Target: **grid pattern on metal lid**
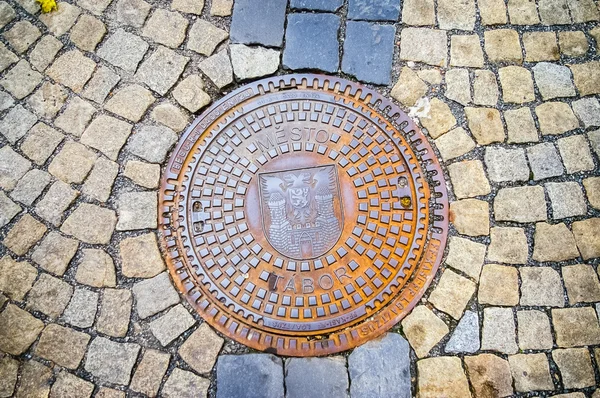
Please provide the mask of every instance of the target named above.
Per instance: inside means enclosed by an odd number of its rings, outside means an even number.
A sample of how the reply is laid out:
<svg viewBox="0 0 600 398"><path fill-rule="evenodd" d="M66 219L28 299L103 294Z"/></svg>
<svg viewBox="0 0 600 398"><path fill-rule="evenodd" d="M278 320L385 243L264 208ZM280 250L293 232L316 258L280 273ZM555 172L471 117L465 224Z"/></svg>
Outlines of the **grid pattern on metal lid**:
<svg viewBox="0 0 600 398"><path fill-rule="evenodd" d="M307 356L322 355L349 349L385 332L410 311L435 275L445 246L448 224L448 204L441 167L422 133L399 108L373 91L342 79L315 75L290 75L257 81L226 96L198 118L181 139L170 160L162 180L159 217L164 253L176 285L198 312L220 332L251 347L283 355Z"/></svg>

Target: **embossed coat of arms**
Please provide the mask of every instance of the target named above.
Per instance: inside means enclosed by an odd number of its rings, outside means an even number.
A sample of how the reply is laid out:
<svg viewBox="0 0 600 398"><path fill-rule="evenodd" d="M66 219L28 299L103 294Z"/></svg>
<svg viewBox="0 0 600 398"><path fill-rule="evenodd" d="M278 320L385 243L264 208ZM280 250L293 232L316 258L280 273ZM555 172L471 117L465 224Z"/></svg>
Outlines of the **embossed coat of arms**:
<svg viewBox="0 0 600 398"><path fill-rule="evenodd" d="M317 257L325 253L334 246L341 234L343 226L342 203L339 190L337 171L334 165L263 173L259 174L260 184L261 213L265 235L272 246L282 254L294 259L309 259Z"/></svg>

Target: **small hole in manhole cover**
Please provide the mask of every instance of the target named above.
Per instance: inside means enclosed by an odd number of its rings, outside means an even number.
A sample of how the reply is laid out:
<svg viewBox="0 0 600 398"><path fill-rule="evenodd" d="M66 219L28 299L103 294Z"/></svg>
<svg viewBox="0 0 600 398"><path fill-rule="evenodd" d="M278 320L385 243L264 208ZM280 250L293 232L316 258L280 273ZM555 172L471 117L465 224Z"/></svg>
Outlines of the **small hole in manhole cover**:
<svg viewBox="0 0 600 398"><path fill-rule="evenodd" d="M231 93L208 109L182 137L170 159L163 178L160 201L160 223L167 263L178 287L204 319L222 333L250 347L282 355L303 356L323 355L350 349L385 332L403 318L417 302L434 276L445 248L448 225L448 205L443 175L437 159L420 130L400 109L374 91L343 79L313 75L289 75L254 82Z"/></svg>

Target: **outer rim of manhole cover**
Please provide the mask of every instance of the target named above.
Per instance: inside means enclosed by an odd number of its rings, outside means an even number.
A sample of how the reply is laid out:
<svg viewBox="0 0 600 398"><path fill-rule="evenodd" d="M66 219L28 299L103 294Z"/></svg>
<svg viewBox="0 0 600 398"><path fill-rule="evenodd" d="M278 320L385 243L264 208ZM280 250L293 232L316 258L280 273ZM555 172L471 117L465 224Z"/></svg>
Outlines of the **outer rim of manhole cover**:
<svg viewBox="0 0 600 398"><path fill-rule="evenodd" d="M159 205L159 224L162 250L177 288L201 316L222 334L258 350L289 356L317 356L348 350L378 336L397 324L415 306L433 279L443 257L448 231L448 200L442 168L423 133L399 107L375 91L344 79L321 75L299 74L273 77L250 83L228 94L205 111L181 137L162 176Z"/></svg>

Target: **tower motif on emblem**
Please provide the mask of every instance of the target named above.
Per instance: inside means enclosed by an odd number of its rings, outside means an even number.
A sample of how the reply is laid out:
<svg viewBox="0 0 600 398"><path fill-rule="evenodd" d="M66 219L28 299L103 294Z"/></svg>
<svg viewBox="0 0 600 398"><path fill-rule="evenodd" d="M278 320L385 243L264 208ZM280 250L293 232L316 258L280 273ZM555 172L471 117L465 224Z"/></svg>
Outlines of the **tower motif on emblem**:
<svg viewBox="0 0 600 398"><path fill-rule="evenodd" d="M310 259L326 253L336 242L341 234L343 223L341 198L339 194L338 179L335 165L328 165L310 168L264 173L260 174L260 184L261 210L264 230L268 240L274 248L284 255L296 259Z"/></svg>

